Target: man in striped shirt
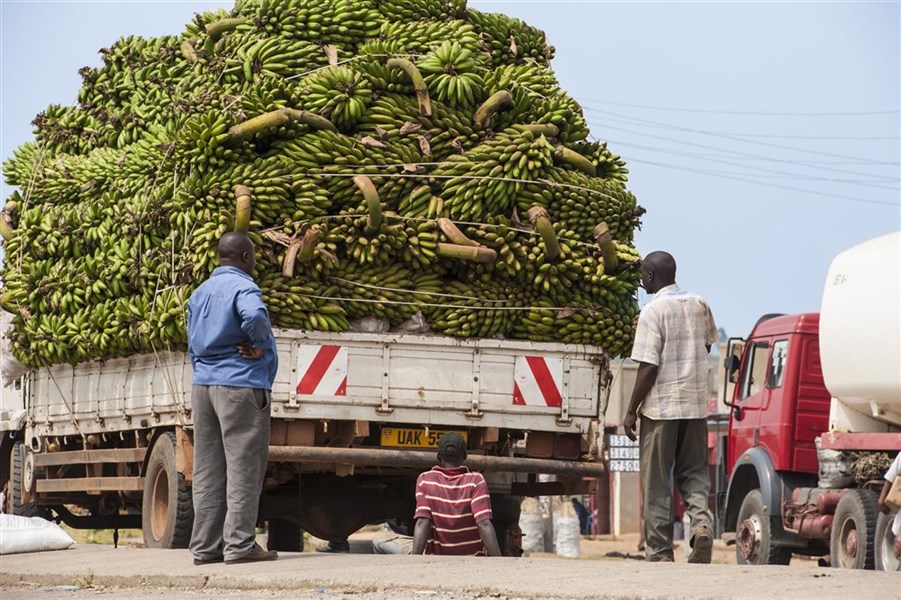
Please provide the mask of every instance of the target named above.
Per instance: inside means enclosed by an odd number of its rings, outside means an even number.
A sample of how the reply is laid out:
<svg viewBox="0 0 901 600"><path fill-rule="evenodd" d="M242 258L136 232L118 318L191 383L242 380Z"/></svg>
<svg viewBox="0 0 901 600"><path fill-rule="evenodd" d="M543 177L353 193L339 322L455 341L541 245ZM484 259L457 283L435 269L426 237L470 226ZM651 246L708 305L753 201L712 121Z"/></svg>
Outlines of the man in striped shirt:
<svg viewBox="0 0 901 600"><path fill-rule="evenodd" d="M459 433L449 432L442 435L438 443L438 466L420 475L416 484L416 503L414 535L412 554L459 555L479 555L500 556L501 552L491 520L492 514L489 493L486 481L481 474L471 472L464 465L466 457L466 442Z"/></svg>

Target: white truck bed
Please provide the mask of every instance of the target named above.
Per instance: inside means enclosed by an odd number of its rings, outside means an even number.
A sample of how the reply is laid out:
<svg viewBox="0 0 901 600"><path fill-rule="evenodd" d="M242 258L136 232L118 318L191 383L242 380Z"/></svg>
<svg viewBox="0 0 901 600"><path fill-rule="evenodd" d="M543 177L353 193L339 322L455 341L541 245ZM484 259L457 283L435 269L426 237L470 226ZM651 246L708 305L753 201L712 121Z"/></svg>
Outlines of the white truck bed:
<svg viewBox="0 0 901 600"><path fill-rule="evenodd" d="M489 339L471 340L425 335L302 332L278 329L276 334L280 363L272 395L272 419L331 419L452 426L490 427L587 434L602 431L610 369L607 355L599 347ZM102 433L176 424L190 427L191 365L185 352L161 352L73 366L59 365L33 372L25 385L32 435L45 436Z"/></svg>

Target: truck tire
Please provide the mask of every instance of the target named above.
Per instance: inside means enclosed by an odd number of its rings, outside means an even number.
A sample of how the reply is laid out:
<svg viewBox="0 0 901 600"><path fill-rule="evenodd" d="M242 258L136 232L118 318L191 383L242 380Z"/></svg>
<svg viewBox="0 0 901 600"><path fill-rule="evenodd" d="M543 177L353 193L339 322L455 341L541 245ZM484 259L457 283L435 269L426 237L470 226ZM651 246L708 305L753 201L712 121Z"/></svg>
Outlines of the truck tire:
<svg viewBox="0 0 901 600"><path fill-rule="evenodd" d="M7 504L7 510L9 514L27 517L38 517L49 519L51 515L47 508L23 500L25 490L27 489L26 480L34 482L34 475L33 456L30 448L22 442L16 442L13 446L10 458L10 475Z"/></svg>
<svg viewBox="0 0 901 600"><path fill-rule="evenodd" d="M279 518L272 518L267 523L267 550L273 550L289 552L303 552L304 546L304 531L291 521Z"/></svg>
<svg viewBox="0 0 901 600"><path fill-rule="evenodd" d="M738 565L789 565L791 558L791 552L786 548L780 547L773 544L770 518L765 512L762 496L760 489L754 489L745 496L738 513L736 532L736 559Z"/></svg>
<svg viewBox="0 0 901 600"><path fill-rule="evenodd" d="M895 557L894 552L893 545L895 537L892 531L892 525L894 521L896 513L886 514L881 513L878 515L875 532L875 538L874 557L876 570L887 571L901 571L901 560Z"/></svg>
<svg viewBox="0 0 901 600"><path fill-rule="evenodd" d="M184 480L184 476L177 472L175 450L176 445L174 433L168 432L160 435L152 448L145 476L144 492L142 502L142 527L145 543L148 548L188 548L194 519L191 488Z"/></svg>
<svg viewBox="0 0 901 600"><path fill-rule="evenodd" d="M836 508L830 543L831 566L841 568L874 569L875 560L874 553L876 524L878 511L876 494L867 489L851 489L843 494Z"/></svg>

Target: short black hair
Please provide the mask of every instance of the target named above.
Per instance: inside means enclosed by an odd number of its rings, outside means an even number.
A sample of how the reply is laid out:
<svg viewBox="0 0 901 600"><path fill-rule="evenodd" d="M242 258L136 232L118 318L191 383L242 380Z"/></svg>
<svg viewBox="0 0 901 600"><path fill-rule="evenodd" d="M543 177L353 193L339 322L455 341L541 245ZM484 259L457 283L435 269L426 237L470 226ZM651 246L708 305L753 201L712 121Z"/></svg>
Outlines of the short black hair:
<svg viewBox="0 0 901 600"><path fill-rule="evenodd" d="M676 272L676 261L672 255L664 251L655 251L648 254L643 261L659 278L666 280L675 280Z"/></svg>

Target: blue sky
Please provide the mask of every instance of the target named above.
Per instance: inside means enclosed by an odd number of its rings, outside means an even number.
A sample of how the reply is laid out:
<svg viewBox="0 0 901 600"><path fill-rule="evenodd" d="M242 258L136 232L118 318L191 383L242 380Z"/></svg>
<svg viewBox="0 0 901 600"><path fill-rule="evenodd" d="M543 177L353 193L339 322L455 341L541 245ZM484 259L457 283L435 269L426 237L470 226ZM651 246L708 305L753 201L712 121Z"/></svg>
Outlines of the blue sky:
<svg viewBox="0 0 901 600"><path fill-rule="evenodd" d="M594 137L606 141L629 161L631 189L648 211L635 243L642 255L659 248L673 253L679 265L678 283L709 298L719 324L731 335L745 335L762 313L817 311L830 259L840 251L872 237L901 229L899 190L901 80L898 2L770 3L695 2L469 2L471 8L514 15L545 30L558 51L553 66L564 88L583 104ZM80 83L78 67L99 64L98 50L127 34L150 36L179 33L195 12L233 6L231 2L174 1L166 2L2 2L0 6L0 158L6 159L18 145L32 137L30 120L50 103L73 103ZM12 190L2 184L3 199Z"/></svg>

